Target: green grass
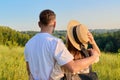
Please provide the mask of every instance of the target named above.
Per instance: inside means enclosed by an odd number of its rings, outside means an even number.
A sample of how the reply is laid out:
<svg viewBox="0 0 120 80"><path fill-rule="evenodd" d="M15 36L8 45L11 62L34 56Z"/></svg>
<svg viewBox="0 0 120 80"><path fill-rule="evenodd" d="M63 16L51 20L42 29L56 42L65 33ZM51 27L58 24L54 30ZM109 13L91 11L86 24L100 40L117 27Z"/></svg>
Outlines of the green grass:
<svg viewBox="0 0 120 80"><path fill-rule="evenodd" d="M4 46L0 46L0 80L27 80L28 78L26 68L26 64L24 60L24 53L23 55L24 48L18 47L10 49L9 48Z"/></svg>
<svg viewBox="0 0 120 80"><path fill-rule="evenodd" d="M107 54L103 53L102 54L100 58L100 61L96 64L93 65L93 70L97 72L98 75L100 80L120 80L120 63L119 58L120 60L120 55L118 54L112 54L108 53L110 54L106 53Z"/></svg>
<svg viewBox="0 0 120 80"><path fill-rule="evenodd" d="M26 70L26 66L24 58L24 52L23 54L24 48L22 47L16 47L11 49L5 46L0 46L0 80L28 80L27 72ZM96 64L93 65L93 70L96 71L99 77L99 80L120 80L120 63L119 58L120 60L120 54L110 54L102 52L102 54L100 58L100 61Z"/></svg>

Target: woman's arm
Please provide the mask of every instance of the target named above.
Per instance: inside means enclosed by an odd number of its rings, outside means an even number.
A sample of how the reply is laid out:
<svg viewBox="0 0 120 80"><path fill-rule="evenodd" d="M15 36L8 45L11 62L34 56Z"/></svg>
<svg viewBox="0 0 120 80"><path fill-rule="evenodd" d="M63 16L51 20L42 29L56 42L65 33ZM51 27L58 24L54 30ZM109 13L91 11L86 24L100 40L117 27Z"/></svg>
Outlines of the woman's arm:
<svg viewBox="0 0 120 80"><path fill-rule="evenodd" d="M88 32L89 43L91 44L94 50L96 50L100 57L101 52L100 54L100 50L95 41L93 36L91 32Z"/></svg>

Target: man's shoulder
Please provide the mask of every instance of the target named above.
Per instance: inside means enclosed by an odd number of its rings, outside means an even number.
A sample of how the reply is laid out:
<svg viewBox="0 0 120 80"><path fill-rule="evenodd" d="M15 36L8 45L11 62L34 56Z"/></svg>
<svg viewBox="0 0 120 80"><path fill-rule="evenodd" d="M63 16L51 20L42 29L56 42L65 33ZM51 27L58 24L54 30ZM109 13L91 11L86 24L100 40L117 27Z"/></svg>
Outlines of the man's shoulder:
<svg viewBox="0 0 120 80"><path fill-rule="evenodd" d="M32 43L36 41L34 40L38 40L36 39L38 35L39 34L36 34L30 38L27 42L25 46L28 44L30 44L32 41Z"/></svg>
<svg viewBox="0 0 120 80"><path fill-rule="evenodd" d="M57 44L59 42L63 42L62 39L59 38L50 34L44 33L40 34L38 34L34 35L31 39L30 38L26 44L27 46L27 44L31 44L39 42L46 42L54 44Z"/></svg>
<svg viewBox="0 0 120 80"><path fill-rule="evenodd" d="M50 34L47 38L48 39L51 41L60 41L61 39L57 37Z"/></svg>
<svg viewBox="0 0 120 80"><path fill-rule="evenodd" d="M58 41L62 39L59 38L54 36L50 37L54 40Z"/></svg>

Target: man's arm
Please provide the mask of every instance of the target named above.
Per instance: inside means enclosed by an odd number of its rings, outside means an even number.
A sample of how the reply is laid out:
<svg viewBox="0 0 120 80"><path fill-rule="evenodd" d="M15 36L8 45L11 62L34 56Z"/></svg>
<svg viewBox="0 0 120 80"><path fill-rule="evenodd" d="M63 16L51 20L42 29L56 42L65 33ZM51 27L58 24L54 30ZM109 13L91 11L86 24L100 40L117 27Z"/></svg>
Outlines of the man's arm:
<svg viewBox="0 0 120 80"><path fill-rule="evenodd" d="M91 65L96 59L96 58L100 57L99 56L96 51L92 50L91 49L92 56L82 59L78 60L73 61L75 60L73 60L62 66L64 67L70 71L70 72L75 73L79 72L79 71L89 67L89 65Z"/></svg>
<svg viewBox="0 0 120 80"><path fill-rule="evenodd" d="M30 63L26 62L26 66L28 75L28 80L33 80L33 77L30 71L29 64Z"/></svg>
<svg viewBox="0 0 120 80"><path fill-rule="evenodd" d="M26 65L28 76L30 76L30 71L28 62L26 62Z"/></svg>

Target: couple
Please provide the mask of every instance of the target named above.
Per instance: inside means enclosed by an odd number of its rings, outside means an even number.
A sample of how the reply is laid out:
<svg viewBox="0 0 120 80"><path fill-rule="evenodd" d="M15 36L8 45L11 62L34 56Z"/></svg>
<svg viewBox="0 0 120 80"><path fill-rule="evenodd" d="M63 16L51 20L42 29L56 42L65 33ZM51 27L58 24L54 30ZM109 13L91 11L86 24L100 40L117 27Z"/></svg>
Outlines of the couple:
<svg viewBox="0 0 120 80"><path fill-rule="evenodd" d="M99 60L100 52L100 51L91 33L90 33L85 25L81 24L77 21L73 20L69 22L67 29L67 49L66 47L62 41L62 40L53 36L52 35L53 32L56 26L56 14L51 10L47 9L42 11L39 16L39 20L38 24L41 29L40 33L37 34L33 37L26 43L24 52L25 56L26 64L29 77L29 80L58 80L62 78L63 76L65 77L66 75L67 80L82 80L80 79L74 79L75 75L75 74L88 73L89 73L89 66L98 61ZM81 53L84 53L86 50L88 45L88 41L91 44L93 49L89 49L88 48L87 53L88 51L90 56L87 57Z"/></svg>

